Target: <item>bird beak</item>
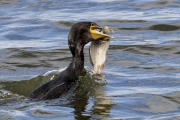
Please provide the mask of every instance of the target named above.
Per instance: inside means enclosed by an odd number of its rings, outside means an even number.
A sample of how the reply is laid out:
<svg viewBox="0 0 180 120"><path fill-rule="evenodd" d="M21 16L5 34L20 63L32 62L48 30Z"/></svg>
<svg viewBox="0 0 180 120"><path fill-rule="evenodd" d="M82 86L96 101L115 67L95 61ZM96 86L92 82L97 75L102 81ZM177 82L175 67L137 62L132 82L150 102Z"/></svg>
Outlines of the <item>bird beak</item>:
<svg viewBox="0 0 180 120"><path fill-rule="evenodd" d="M109 38L114 38L111 36L103 33L102 30L103 28L101 26L91 25L90 28L90 32L94 40L95 39L96 40L102 38L108 37Z"/></svg>

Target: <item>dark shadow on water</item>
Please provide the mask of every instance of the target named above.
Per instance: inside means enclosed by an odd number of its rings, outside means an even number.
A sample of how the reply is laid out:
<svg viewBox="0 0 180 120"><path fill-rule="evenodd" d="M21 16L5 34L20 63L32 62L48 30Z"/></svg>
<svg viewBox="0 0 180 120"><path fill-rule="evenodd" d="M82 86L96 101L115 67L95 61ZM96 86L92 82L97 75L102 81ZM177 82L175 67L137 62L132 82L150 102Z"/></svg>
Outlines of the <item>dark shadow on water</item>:
<svg viewBox="0 0 180 120"><path fill-rule="evenodd" d="M3 4L1 5L6 4L14 4L18 2L15 0L0 0L0 5Z"/></svg>
<svg viewBox="0 0 180 120"><path fill-rule="evenodd" d="M151 28L150 26L150 30L154 30L163 31L170 31L179 30L180 28L179 26L171 25L163 24L159 24L157 25L153 25Z"/></svg>
<svg viewBox="0 0 180 120"><path fill-rule="evenodd" d="M9 82L10 81L6 82L0 82L0 85L1 83L3 89L10 91L14 94L23 95L21 96L26 96L33 90L42 84L50 80L52 76L53 78L54 76L55 75L51 75L49 76L38 76L30 80L15 81Z"/></svg>

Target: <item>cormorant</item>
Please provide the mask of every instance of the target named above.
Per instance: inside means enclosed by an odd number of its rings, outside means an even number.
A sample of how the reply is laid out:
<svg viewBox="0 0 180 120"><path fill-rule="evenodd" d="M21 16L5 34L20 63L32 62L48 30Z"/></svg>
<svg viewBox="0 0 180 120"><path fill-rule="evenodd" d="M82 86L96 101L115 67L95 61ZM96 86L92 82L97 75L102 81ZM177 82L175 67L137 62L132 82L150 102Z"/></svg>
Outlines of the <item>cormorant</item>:
<svg viewBox="0 0 180 120"><path fill-rule="evenodd" d="M86 44L91 41L98 40L100 40L100 38L109 37L111 36L101 33L103 32L98 32L102 30L102 27L93 22L80 22L75 24L74 24L70 30L69 34L68 35L68 42L69 48L72 54L72 58L71 62L67 68L62 72L60 73L59 77L44 84L40 86L33 91L32 91L28 97L28 99L43 100L52 99L60 97L61 95L69 90L71 86L75 84L82 72L84 68L84 55L83 51L85 44Z"/></svg>

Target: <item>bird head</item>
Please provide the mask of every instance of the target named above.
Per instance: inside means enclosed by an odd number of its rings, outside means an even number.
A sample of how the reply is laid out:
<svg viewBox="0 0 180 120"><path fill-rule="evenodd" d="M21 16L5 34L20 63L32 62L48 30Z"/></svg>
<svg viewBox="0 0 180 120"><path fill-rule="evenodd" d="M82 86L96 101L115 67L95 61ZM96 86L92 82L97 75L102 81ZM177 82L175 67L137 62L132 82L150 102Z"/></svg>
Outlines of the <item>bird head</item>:
<svg viewBox="0 0 180 120"><path fill-rule="evenodd" d="M73 55L74 55L74 52L77 47L81 47L83 48L85 44L86 44L91 41L99 40L103 40L100 38L104 38L108 37L111 38L111 36L103 33L102 29L104 28L100 26L93 22L80 22L78 23L77 23L72 26L68 35L68 41L69 47Z"/></svg>

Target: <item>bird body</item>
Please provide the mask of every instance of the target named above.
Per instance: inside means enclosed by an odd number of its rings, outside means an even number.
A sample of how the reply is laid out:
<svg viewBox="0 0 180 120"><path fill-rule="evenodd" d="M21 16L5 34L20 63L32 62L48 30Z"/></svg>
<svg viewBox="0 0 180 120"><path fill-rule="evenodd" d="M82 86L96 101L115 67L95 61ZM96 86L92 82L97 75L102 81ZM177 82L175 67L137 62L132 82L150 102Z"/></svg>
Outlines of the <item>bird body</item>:
<svg viewBox="0 0 180 120"><path fill-rule="evenodd" d="M69 48L72 54L72 58L71 62L67 68L62 72L60 73L59 77L46 83L45 83L37 88L33 91L32 91L28 97L28 99L42 100L58 98L59 97L64 93L68 91L71 87L73 85L77 82L78 78L81 74L84 68L84 54L83 50L85 45L86 44L91 41L97 40L97 39L105 37L109 37L111 36L95 31L98 29L99 29L103 28L99 26L95 23L91 22L79 22L81 23L76 23L76 24L72 26L68 35L68 42ZM95 34L95 38L94 36Z"/></svg>

